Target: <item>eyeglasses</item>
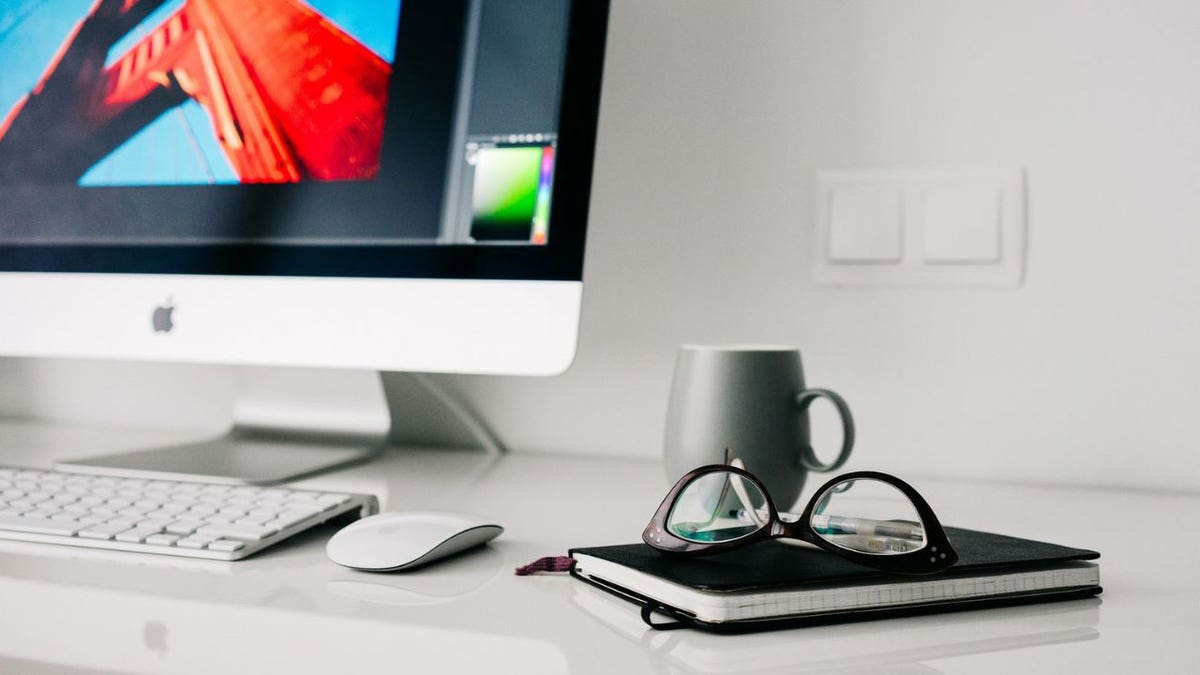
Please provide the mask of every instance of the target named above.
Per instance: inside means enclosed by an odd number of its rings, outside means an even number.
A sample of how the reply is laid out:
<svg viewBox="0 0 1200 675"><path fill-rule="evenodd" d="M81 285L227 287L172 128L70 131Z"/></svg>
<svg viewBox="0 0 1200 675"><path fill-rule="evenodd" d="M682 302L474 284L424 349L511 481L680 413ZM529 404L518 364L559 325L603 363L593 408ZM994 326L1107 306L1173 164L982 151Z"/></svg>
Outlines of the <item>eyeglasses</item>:
<svg viewBox="0 0 1200 675"><path fill-rule="evenodd" d="M779 538L798 539L854 561L883 571L904 574L930 574L944 570L959 560L943 529L927 502L908 483L887 474L870 471L852 472L835 477L820 488L799 517L778 511L762 483L742 467L718 464L701 467L683 476L667 495L643 533L643 541L655 549L669 553L698 556L719 553L757 541Z"/></svg>

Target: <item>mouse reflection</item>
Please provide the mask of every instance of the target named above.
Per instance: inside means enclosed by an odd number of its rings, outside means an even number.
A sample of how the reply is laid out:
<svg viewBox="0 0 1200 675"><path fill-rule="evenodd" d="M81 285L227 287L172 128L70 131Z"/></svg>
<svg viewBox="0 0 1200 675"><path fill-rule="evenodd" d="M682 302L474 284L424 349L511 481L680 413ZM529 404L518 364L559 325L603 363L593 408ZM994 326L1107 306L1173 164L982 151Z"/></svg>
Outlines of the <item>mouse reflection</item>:
<svg viewBox="0 0 1200 675"><path fill-rule="evenodd" d="M339 571L337 577L326 582L325 588L333 594L372 604L395 606L424 606L444 604L472 597L489 585L506 569L503 554L490 547L483 547L441 561L436 567L420 568L409 573L379 574L345 570Z"/></svg>

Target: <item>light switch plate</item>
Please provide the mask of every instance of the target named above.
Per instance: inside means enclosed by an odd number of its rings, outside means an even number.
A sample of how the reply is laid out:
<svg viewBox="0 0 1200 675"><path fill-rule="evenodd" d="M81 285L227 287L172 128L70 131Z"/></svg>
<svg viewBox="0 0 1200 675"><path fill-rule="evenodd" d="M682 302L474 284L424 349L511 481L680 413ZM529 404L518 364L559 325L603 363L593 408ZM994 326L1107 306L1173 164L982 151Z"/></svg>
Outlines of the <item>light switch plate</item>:
<svg viewBox="0 0 1200 675"><path fill-rule="evenodd" d="M818 208L814 247L814 278L818 283L836 286L907 286L1017 288L1023 283L1026 245L1025 180L1022 169L890 170L843 170L818 172ZM889 213L898 214L898 224L887 217Z"/></svg>

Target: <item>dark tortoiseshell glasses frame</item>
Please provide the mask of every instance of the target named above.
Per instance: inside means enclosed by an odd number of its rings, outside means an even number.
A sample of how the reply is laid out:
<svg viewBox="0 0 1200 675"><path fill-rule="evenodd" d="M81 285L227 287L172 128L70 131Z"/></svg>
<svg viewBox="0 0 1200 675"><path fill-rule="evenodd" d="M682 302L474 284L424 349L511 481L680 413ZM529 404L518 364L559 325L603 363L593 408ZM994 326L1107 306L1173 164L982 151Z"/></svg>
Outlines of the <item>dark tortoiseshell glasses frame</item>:
<svg viewBox="0 0 1200 675"><path fill-rule="evenodd" d="M643 533L643 541L654 548L668 553L695 556L716 554L763 540L781 538L798 539L857 563L883 571L901 574L930 574L943 571L959 560L938 519L924 498L906 482L888 474L871 471L850 472L833 478L818 489L798 519L793 522L784 521L764 485L753 475L741 468L725 464L716 464L698 468L683 476L669 492ZM811 524L813 514L820 501L842 484L851 481L868 479L882 482L899 490L912 504L920 518L924 536L924 546L906 553L876 554L848 549L825 539L814 530ZM679 497L690 484L707 475L715 473L735 474L754 485L764 498L768 515L764 523L755 531L727 541L700 542L683 539L672 533L668 526L671 514Z"/></svg>

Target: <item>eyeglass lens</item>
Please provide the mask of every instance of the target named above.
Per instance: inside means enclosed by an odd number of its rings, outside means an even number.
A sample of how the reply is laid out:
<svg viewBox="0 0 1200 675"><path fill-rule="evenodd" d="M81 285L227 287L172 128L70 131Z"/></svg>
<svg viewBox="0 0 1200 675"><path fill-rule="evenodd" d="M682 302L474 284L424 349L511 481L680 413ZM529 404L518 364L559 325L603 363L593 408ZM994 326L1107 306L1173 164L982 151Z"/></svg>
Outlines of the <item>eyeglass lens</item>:
<svg viewBox="0 0 1200 675"><path fill-rule="evenodd" d="M688 484L678 496L667 519L667 528L675 536L693 543L729 542L749 535L768 525L769 520L766 495L753 482L736 473L717 471L700 476Z"/></svg>
<svg viewBox="0 0 1200 675"><path fill-rule="evenodd" d="M912 502L897 487L880 480L859 478L844 481L833 486L820 495L814 507L810 521L811 528L822 539L841 548L866 554L892 555L906 553L924 548L926 544L923 524Z"/></svg>

